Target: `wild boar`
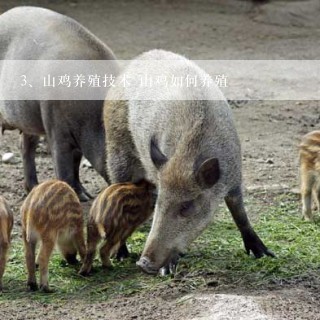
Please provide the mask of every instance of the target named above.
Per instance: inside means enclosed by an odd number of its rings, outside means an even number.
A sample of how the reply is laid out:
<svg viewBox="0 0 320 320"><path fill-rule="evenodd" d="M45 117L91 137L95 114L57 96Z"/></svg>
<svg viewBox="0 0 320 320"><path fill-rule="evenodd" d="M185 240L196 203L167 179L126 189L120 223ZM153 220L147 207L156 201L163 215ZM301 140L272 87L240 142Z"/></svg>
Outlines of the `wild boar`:
<svg viewBox="0 0 320 320"><path fill-rule="evenodd" d="M27 285L30 290L34 291L38 289L35 273L36 271L36 264L39 265L40 275L40 290L46 292L50 292L48 280L48 266L49 260L56 243L66 261L70 264L75 264L78 262L76 258L78 252L83 262L86 250L83 231L83 217L82 208L78 198L74 191L67 183L57 180L48 180L33 188L25 200L21 208L22 222L22 230L25 252L26 263L28 274L28 278ZM37 259L35 259L35 254L36 246L38 241L42 241Z"/></svg>
<svg viewBox="0 0 320 320"><path fill-rule="evenodd" d="M40 135L46 135L52 154L56 177L72 186L82 201L86 201L90 196L83 187L79 179L79 167L82 156L86 157L101 176L108 181L105 165L105 136L102 118L103 101L99 100L88 101L80 100L60 100L58 96L56 100L6 100L0 99L0 121L3 131L17 129L22 132L22 138L21 145L24 171L25 187L28 192L38 183L35 161L36 149ZM0 68L0 92L4 92L4 88L10 88L13 84L9 82L11 70L7 68L8 60L110 60L111 68L116 75L118 67L114 54L105 44L84 27L74 20L70 18L47 9L32 7L17 7L0 15L0 60L4 60ZM29 77L36 77L38 70L30 70Z"/></svg>
<svg viewBox="0 0 320 320"><path fill-rule="evenodd" d="M7 259L7 255L10 243L11 233L13 226L13 220L14 222L13 214L7 202L4 198L5 197L0 196L0 293L2 290L2 280L5 269Z"/></svg>
<svg viewBox="0 0 320 320"><path fill-rule="evenodd" d="M178 253L185 251L188 246L211 222L216 208L220 201L224 199L242 236L247 253L251 251L258 258L264 255L274 256L260 239L250 224L244 207L241 186L242 182L240 142L233 121L230 109L218 87L197 86L199 87L173 86L163 91L156 87L151 88L151 94L146 97L146 90L136 78L147 75L154 79L160 75L168 78L175 74L185 79L190 73L202 82L209 78L208 74L195 64L182 56L162 50L153 50L143 54L131 62L119 77L118 82L125 77L132 81L130 86L118 84L108 92L104 107L104 120L106 135L107 167L112 183L129 181L133 182L145 178L156 185L158 194L152 226L143 252L138 264L146 273L157 273L159 269L175 261Z"/></svg>
<svg viewBox="0 0 320 320"><path fill-rule="evenodd" d="M100 249L100 255L103 267L107 268L111 265L110 260L110 256L118 250L120 246L124 244L128 238L134 231L139 226L151 216L154 206L153 194L154 186L145 180L141 180L135 184L129 183L123 183L113 184L100 193L93 203L90 212L87 230L87 251L84 263L79 273L82 275L87 275L90 273L98 242L103 239L104 243Z"/></svg>
<svg viewBox="0 0 320 320"><path fill-rule="evenodd" d="M320 131L312 131L303 137L299 147L300 165L300 170L302 209L302 214L305 220L310 221L314 219L312 212L312 192L313 194L313 198L317 206L318 211L320 211Z"/></svg>

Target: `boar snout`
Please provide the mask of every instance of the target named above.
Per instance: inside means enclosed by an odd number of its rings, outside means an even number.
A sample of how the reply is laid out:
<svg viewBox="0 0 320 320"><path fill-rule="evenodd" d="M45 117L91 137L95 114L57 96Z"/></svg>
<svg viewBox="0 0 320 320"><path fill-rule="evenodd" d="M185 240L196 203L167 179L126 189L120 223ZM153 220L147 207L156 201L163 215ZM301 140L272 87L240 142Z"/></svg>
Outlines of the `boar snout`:
<svg viewBox="0 0 320 320"><path fill-rule="evenodd" d="M152 263L148 257L143 256L143 257L139 258L141 259L136 263L145 273L152 274L157 274L159 270L154 264L155 263Z"/></svg>
<svg viewBox="0 0 320 320"><path fill-rule="evenodd" d="M167 262L161 266L156 266L156 264L154 263L146 256L141 257L139 261L136 264L146 273L151 274L155 274L160 273L160 275L174 274L175 273L179 258L184 255L181 253L179 254L174 254L170 255L170 259L167 259Z"/></svg>
<svg viewBox="0 0 320 320"><path fill-rule="evenodd" d="M151 274L156 274L160 272L161 275L171 274L175 273L176 266L178 262L179 258L183 254L179 254L177 250L173 250L164 255L166 259L156 259L154 254L147 251L145 251L142 255L140 259L136 264L146 273ZM158 258L161 254L159 251L158 256Z"/></svg>

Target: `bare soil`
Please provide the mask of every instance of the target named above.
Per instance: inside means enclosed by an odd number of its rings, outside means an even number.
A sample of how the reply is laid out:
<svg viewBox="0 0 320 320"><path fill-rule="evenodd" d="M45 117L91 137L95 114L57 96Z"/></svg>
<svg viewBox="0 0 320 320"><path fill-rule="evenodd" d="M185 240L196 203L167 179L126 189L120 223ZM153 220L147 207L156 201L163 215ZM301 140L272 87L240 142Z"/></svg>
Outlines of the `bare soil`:
<svg viewBox="0 0 320 320"><path fill-rule="evenodd" d="M235 0L187 1L88 1L82 0L58 1L8 1L0 0L0 13L16 5L37 5L49 8L72 17L87 27L109 45L120 59L130 59L148 49L159 48L175 51L192 59L318 59L320 55L319 38L320 34L319 1L275 1L260 7L255 7L246 1ZM27 299L3 302L0 306L0 319L7 319L147 319L320 319L320 284L311 277L290 283L279 284L256 290L231 286L209 288L188 292L172 284L151 292L146 292L101 303L89 304L85 301L67 301L63 304L41 304ZM252 101L232 104L235 119L242 143L244 183L248 193L254 194L259 189L275 194L298 188L298 169L297 146L301 135L320 127L320 103L316 101ZM0 191L11 203L18 218L21 201L24 197L22 166L19 150L19 132L6 132L0 140L0 154L10 151L16 154L16 164L0 164ZM54 175L51 159L44 144L40 144L37 161L40 181ZM105 183L92 169L82 168L81 176L85 186L95 196ZM19 231L19 219L16 218L15 239ZM253 219L260 212L258 208L250 213ZM85 204L86 212L90 204Z"/></svg>

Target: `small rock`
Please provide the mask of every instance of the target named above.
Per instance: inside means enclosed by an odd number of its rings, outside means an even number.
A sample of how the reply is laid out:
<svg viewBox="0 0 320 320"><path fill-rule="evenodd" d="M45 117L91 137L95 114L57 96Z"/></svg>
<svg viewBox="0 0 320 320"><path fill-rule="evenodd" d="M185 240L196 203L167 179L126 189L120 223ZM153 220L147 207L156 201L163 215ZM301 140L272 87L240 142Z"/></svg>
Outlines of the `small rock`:
<svg viewBox="0 0 320 320"><path fill-rule="evenodd" d="M13 153L9 152L2 155L2 162L5 163L13 163L15 162L14 155Z"/></svg>
<svg viewBox="0 0 320 320"><path fill-rule="evenodd" d="M267 159L266 162L268 164L274 164L274 161L271 159Z"/></svg>
<svg viewBox="0 0 320 320"><path fill-rule="evenodd" d="M85 167L92 168L92 164L86 159L84 158L82 162L82 167Z"/></svg>

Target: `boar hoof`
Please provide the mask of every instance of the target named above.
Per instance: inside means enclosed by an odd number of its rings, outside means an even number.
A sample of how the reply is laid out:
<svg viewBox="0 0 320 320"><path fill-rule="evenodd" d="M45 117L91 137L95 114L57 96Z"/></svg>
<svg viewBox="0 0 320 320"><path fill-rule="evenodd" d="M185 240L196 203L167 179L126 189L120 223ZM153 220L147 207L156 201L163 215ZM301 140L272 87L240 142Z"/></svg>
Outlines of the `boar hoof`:
<svg viewBox="0 0 320 320"><path fill-rule="evenodd" d="M102 269L105 271L113 270L114 268L112 264L110 263L111 264L103 265L102 264Z"/></svg>
<svg viewBox="0 0 320 320"><path fill-rule="evenodd" d="M251 229L243 235L243 239L246 251L248 255L252 252L256 258L260 258L264 256L264 255L268 256L275 257L275 255L272 251L267 248L255 232Z"/></svg>
<svg viewBox="0 0 320 320"><path fill-rule="evenodd" d="M122 261L127 258L129 257L129 252L127 247L125 243L124 245L122 245L119 249L117 253L116 258L118 261Z"/></svg>
<svg viewBox="0 0 320 320"><path fill-rule="evenodd" d="M47 285L41 285L40 287L40 291L44 293L54 293L54 290L49 288Z"/></svg>
<svg viewBox="0 0 320 320"><path fill-rule="evenodd" d="M27 282L27 287L29 291L36 291L38 290L38 286L37 283L33 282L29 282L28 284Z"/></svg>
<svg viewBox="0 0 320 320"><path fill-rule="evenodd" d="M83 268L81 268L78 274L84 277L88 277L90 274L90 270Z"/></svg>
<svg viewBox="0 0 320 320"><path fill-rule="evenodd" d="M69 265L78 265L79 263L79 262L76 257L76 254L67 254L65 257L66 260Z"/></svg>

